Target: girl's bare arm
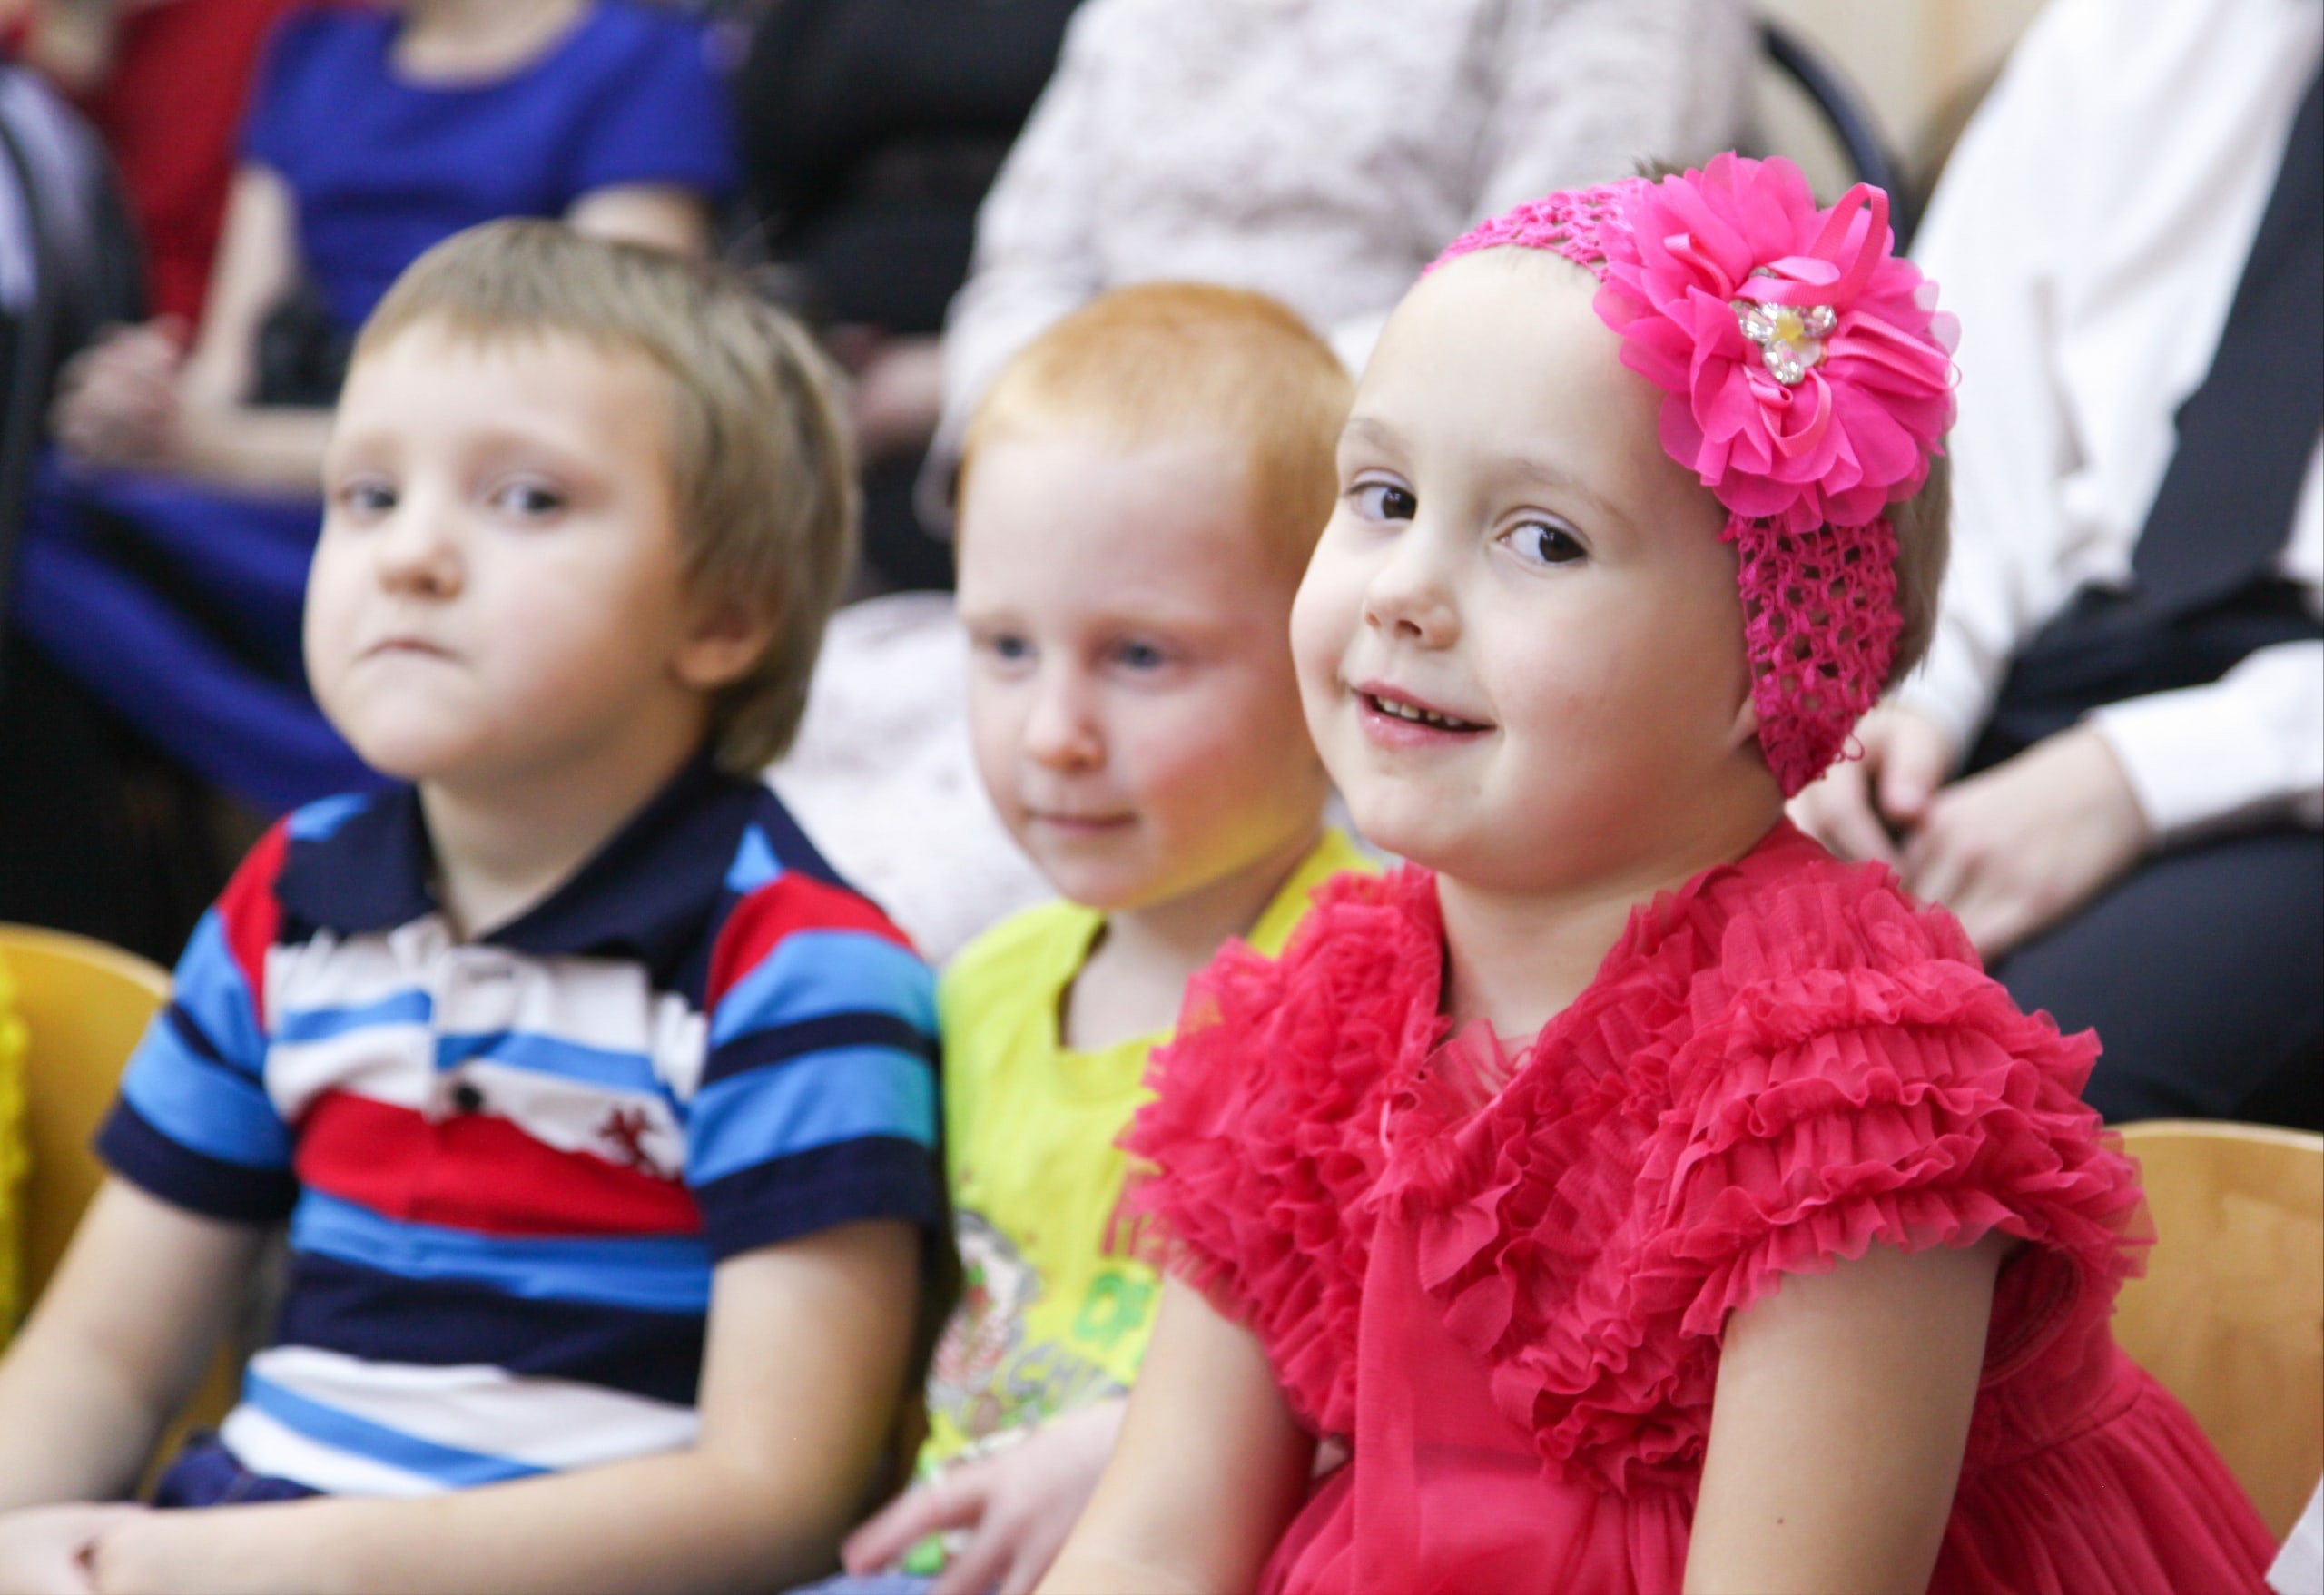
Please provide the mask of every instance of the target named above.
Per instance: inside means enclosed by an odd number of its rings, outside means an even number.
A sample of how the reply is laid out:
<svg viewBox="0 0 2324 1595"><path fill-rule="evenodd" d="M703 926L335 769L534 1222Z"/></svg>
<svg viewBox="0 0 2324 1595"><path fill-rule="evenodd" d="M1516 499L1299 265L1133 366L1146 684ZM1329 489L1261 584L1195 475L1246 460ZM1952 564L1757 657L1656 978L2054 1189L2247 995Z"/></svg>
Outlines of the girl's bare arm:
<svg viewBox="0 0 2324 1595"><path fill-rule="evenodd" d="M1292 1417L1256 1337L1219 1314L1197 1292L1169 1279L1117 1448L1092 1501L1040 1588L1053 1595L1103 1590L1123 1595L1184 1595L1255 1589L1270 1551L1298 1509L1309 1480L1315 1442Z"/></svg>
<svg viewBox="0 0 2324 1595"><path fill-rule="evenodd" d="M1909 1255L1880 1244L1826 1274L1787 1275L1779 1290L1730 1318L1724 1338L1709 1440L1684 1584L1689 1595L1846 1591L1853 1595L1925 1590L1952 1505L1981 1372L1995 1276L2007 1243L1997 1235L1968 1248L1936 1247Z"/></svg>

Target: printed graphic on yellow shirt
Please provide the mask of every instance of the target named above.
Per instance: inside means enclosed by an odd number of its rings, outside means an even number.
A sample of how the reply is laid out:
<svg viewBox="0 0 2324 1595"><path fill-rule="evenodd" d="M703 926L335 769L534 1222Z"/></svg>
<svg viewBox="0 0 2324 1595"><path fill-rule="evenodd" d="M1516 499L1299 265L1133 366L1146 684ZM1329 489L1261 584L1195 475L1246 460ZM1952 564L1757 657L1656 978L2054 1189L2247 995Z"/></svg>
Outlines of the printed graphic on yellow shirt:
<svg viewBox="0 0 2324 1595"><path fill-rule="evenodd" d="M1025 1344L1028 1322L1042 1294L1041 1278L1007 1237L979 1215L963 1211L955 1216L963 1270L962 1296L936 1349L929 1385L931 1408L970 1442L1127 1389L1101 1366L1053 1342ZM1076 1337L1107 1346L1141 1324L1151 1303L1153 1284L1107 1270L1094 1281L1077 1315Z"/></svg>
<svg viewBox="0 0 2324 1595"><path fill-rule="evenodd" d="M946 1156L966 1293L938 1345L927 1386L930 1428L918 1463L931 1476L980 1442L1127 1391L1145 1354L1162 1286L1156 1237L1126 1200L1128 1168L1115 1143L1147 1095L1144 1078L1150 1054L1167 1033L1145 1034L1087 1051L1064 1047L1058 1027L1062 1000L1104 925L1097 911L1059 901L1014 915L963 951L942 979L939 1007L945 1044ZM1263 952L1279 951L1323 879L1366 862L1341 833L1329 832L1277 894L1249 938Z"/></svg>

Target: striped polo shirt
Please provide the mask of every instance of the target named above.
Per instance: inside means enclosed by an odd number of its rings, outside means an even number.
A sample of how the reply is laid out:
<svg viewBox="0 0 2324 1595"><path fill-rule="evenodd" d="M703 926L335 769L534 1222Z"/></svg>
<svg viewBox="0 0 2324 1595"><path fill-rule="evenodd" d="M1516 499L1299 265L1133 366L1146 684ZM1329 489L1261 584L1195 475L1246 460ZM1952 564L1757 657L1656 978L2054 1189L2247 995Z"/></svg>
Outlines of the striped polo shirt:
<svg viewBox="0 0 2324 1595"><path fill-rule="evenodd" d="M115 1172L170 1203L224 1220L289 1223L290 1280L272 1342L253 1357L221 1437L245 1467L330 1492L413 1496L661 1452L690 1443L713 1268L724 1258L849 1221L896 1217L941 1234L933 978L898 929L830 871L771 792L695 761L562 888L517 920L470 942L456 940L429 893L429 844L413 793L330 800L293 813L261 840L190 940L171 1000L139 1045L97 1145Z"/></svg>

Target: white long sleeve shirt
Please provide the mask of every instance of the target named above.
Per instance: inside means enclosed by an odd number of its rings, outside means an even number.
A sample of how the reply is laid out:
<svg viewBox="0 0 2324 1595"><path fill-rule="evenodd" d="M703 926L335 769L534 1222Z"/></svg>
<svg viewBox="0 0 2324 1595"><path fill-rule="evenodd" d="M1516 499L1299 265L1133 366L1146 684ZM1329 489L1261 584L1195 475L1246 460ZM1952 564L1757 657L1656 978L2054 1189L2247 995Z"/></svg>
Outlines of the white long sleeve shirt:
<svg viewBox="0 0 2324 1595"><path fill-rule="evenodd" d="M1359 369L1389 310L1445 242L1484 216L1550 191L1630 175L1644 159L1699 160L1733 142L1745 123L1756 52L1749 11L1739 0L1086 0L1068 30L1058 69L981 211L971 277L951 308L946 336L946 416L940 453L1007 359L1049 323L1108 287L1157 279L1195 279L1255 289L1284 300L1325 335L1351 369Z"/></svg>
<svg viewBox="0 0 2324 1595"><path fill-rule="evenodd" d="M2013 654L2084 585L2126 586L2136 543L2176 446L2173 413L2207 374L2298 107L2324 51L2324 0L2053 0L2029 30L1954 153L1914 252L1961 322L1959 420L1948 444L1955 468L1953 553L1931 655L1897 698L1939 721L1965 751L1990 710ZM2259 650L2214 684L2124 700L2092 716L2121 761L2149 821L2166 840L2238 822L2285 816L2324 824L2324 643L2297 642ZM2279 566L2324 615L2324 450L2311 453Z"/></svg>

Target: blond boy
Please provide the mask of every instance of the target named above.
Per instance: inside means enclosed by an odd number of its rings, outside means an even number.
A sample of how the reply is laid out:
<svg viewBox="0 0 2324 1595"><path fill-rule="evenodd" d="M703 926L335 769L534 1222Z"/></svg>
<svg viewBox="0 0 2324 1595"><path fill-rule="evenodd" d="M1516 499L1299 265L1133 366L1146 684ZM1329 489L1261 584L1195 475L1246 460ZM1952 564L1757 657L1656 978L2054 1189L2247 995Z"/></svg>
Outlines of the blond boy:
<svg viewBox="0 0 2324 1595"><path fill-rule="evenodd" d="M309 669L323 709L361 755L409 788L299 811L258 845L187 950L172 1004L133 1057L100 1147L115 1170L0 1378L0 1589L712 1590L763 1586L819 1570L868 1484L906 1371L921 1245L939 1215L931 979L880 911L835 880L753 773L788 741L853 540L850 464L820 361L797 329L718 274L541 223L497 223L455 238L416 263L366 327L337 418L306 617ZM272 1222L289 1220L287 1303L222 1431L176 1459L155 1499L202 1512L113 1505L201 1368Z"/></svg>
<svg viewBox="0 0 2324 1595"><path fill-rule="evenodd" d="M1351 387L1329 348L1280 304L1253 292L1185 283L1118 290L1061 322L1014 359L970 427L961 485L959 603L971 645L970 719L980 776L1005 823L1063 899L1006 921L960 955L942 982L948 1167L968 1283L931 1373L927 1486L906 1494L849 1541L848 1565L860 1573L888 1564L931 1531L954 1531L942 1593L1026 1589L1046 1566L1101 1466L1151 1325L1158 1285L1150 1247L1122 1207L1124 1160L1111 1144L1140 1100L1146 1056L1171 1029L1187 978L1235 935L1273 951L1289 936L1314 886L1363 857L1322 819L1328 784L1304 728L1286 635L1291 598L1335 496L1334 450Z"/></svg>

